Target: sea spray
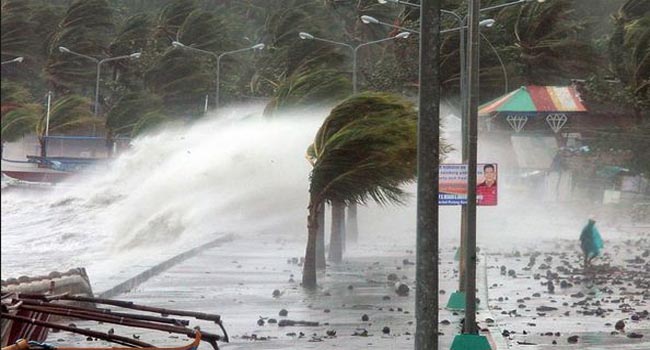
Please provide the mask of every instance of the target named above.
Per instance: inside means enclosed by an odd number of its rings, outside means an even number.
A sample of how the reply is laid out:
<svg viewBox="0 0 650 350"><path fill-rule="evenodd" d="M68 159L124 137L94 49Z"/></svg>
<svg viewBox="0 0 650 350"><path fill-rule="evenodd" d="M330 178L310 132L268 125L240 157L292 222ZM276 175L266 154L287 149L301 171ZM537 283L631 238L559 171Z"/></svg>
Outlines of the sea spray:
<svg viewBox="0 0 650 350"><path fill-rule="evenodd" d="M106 166L74 178L69 183L46 190L2 190L2 277L41 273L81 266L87 267L95 279L120 269L180 252L213 238L220 233L234 233L245 239L288 239L298 243L306 241L306 221L310 165L305 158L305 151L329 110L311 111L265 118L259 105L228 109L219 116L211 115L189 125L172 125L134 140L132 148ZM479 245L514 245L542 232L551 235L567 235L567 231L549 230L559 220L550 218L548 211L527 210L528 200L509 189L507 183L500 182L500 205L494 208L479 207ZM413 196L406 206L380 207L372 203L359 209L360 244L369 239L415 241L415 202ZM441 207L441 244L458 245L460 220L458 207ZM456 150L448 156L447 162L459 162L460 144L460 119L449 109L443 119L444 135ZM501 162L502 153L484 154L478 153L484 161ZM409 185L407 191L414 194L415 186Z"/></svg>

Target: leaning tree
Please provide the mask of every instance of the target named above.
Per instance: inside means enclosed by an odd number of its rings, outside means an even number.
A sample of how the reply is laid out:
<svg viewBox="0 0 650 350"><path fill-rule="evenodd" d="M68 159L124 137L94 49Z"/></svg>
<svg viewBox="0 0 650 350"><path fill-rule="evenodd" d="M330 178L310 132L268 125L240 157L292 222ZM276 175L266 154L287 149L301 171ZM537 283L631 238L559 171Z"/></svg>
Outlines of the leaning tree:
<svg viewBox="0 0 650 350"><path fill-rule="evenodd" d="M87 98L74 94L66 95L52 102L49 118L48 122L46 109L42 104L29 102L33 99L24 88L17 84L2 81L2 105L3 109L0 128L2 141L11 142L17 140L27 134L34 133L38 138L41 148L41 156L45 156L46 148L46 135L50 132L64 133L68 131L96 127L100 122L92 116L90 109L90 102Z"/></svg>
<svg viewBox="0 0 650 350"><path fill-rule="evenodd" d="M415 179L416 163L416 135L417 113L412 103L398 96L382 93L363 93L349 98L334 108L319 130L310 151L314 166L311 173L308 225L308 238L303 275L303 287L312 288L316 286L316 245L318 229L318 217L324 203L365 203L371 199L380 204L403 203L406 194L400 186ZM331 245L342 245L342 238L333 235ZM341 246L330 248L341 252Z"/></svg>

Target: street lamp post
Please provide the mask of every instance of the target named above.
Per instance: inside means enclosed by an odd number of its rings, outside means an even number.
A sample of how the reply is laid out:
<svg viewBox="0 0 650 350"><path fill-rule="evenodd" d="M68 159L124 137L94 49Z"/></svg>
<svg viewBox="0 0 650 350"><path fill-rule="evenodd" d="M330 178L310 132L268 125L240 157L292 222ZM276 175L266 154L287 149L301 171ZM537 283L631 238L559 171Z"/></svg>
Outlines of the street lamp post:
<svg viewBox="0 0 650 350"><path fill-rule="evenodd" d="M397 39L408 38L411 34L408 32L401 32L396 35L392 37L366 42L353 47L352 45L344 43L316 37L308 33L304 32L300 32L299 37L304 40L314 40L321 41L337 45L345 46L351 49L353 54L352 84L353 88L353 94L356 94L358 92L357 75L357 64L358 50L362 47L374 44Z"/></svg>
<svg viewBox="0 0 650 350"><path fill-rule="evenodd" d="M178 41L173 41L172 46L176 48L181 48L202 53L211 55L217 59L216 66L216 83L215 94L216 92L215 101L215 110L219 110L220 100L220 64L221 60L224 56L246 51L251 50L261 50L265 48L265 44L259 43L250 47L240 49L231 51L224 52L220 54L217 54L213 52L192 47L184 44Z"/></svg>
<svg viewBox="0 0 650 350"><path fill-rule="evenodd" d="M20 56L13 59L6 61L1 62L0 65L2 65L14 63L19 63L23 61L25 59L21 56Z"/></svg>
<svg viewBox="0 0 650 350"><path fill-rule="evenodd" d="M66 53L81 57L96 63L96 78L94 110L94 116L97 117L99 113L99 87L100 81L101 65L106 62L124 59L136 59L140 57L142 53L138 52L127 55L112 57L105 58L100 60L96 58L75 52L63 46L59 46L59 52Z"/></svg>

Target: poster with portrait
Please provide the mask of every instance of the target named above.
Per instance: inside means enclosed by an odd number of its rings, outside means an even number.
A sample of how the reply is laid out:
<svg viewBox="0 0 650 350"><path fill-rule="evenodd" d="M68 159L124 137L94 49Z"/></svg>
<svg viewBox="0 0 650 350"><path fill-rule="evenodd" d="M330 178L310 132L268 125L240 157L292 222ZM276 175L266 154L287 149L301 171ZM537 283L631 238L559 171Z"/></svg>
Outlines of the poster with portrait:
<svg viewBox="0 0 650 350"><path fill-rule="evenodd" d="M467 166L462 164L442 164L439 168L439 205L461 205L467 203ZM498 178L497 174L498 167L496 163L481 163L477 165L477 182L476 187L477 201L477 205L482 206L496 206L498 202Z"/></svg>

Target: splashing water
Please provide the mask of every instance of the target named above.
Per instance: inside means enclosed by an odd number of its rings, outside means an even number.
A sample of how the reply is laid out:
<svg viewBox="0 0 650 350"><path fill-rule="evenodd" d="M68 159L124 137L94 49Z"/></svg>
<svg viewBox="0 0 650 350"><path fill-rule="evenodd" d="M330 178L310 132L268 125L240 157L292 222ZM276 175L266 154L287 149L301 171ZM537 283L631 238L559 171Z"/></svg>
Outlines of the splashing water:
<svg viewBox="0 0 650 350"><path fill-rule="evenodd" d="M230 109L218 117L211 115L192 125L171 127L134 140L132 148L103 169L71 179L68 183L46 191L2 190L2 277L38 274L80 266L86 266L95 281L110 275L110 271L152 261L156 262L225 233L235 233L249 239L276 237L301 242L306 241L306 221L310 165L305 159L305 151L329 110L266 118L262 117L260 105ZM382 208L372 204L358 212L361 237L392 240L397 233L402 241L415 242L416 209L414 196L407 206ZM501 191L499 208L479 209L479 242L494 243L497 236L509 242L518 235L514 231L512 210L521 208ZM440 218L441 244L458 244L460 218L458 207L441 207ZM444 109L446 138L457 150L448 157L449 162L459 162L460 125L456 118ZM415 193L414 185L407 190Z"/></svg>
<svg viewBox="0 0 650 350"><path fill-rule="evenodd" d="M262 118L260 113L250 114L250 108L237 111L240 117L208 117L192 125L166 129L135 140L132 149L115 160L107 169L71 179L68 183L46 191L4 191L2 198L2 256L3 276L50 271L60 265L64 268L87 264L107 256L152 254L157 251L176 251L202 243L219 233L238 232L271 232L303 239L305 228L309 165L304 157L306 149L328 111L324 110L305 115L291 115L270 119Z"/></svg>

